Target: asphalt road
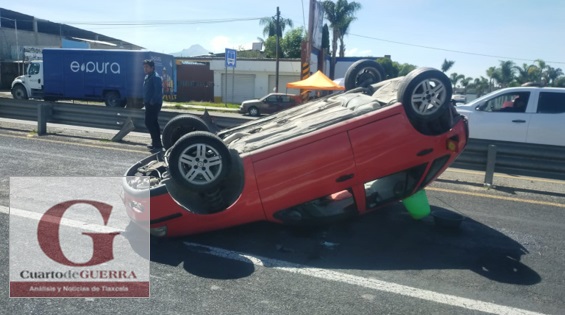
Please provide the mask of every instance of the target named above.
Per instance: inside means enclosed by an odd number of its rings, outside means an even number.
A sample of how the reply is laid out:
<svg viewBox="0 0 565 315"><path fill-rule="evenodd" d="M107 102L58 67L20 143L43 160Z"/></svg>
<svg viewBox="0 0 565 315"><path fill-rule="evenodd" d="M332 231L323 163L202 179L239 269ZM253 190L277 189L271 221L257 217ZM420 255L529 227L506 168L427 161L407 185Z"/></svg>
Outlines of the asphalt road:
<svg viewBox="0 0 565 315"><path fill-rule="evenodd" d="M0 277L5 285L0 286L0 314L133 314L137 313L198 314L470 314L484 313L515 314L534 312L559 315L565 308L564 246L565 226L565 182L498 174L495 178L496 189L487 190L481 186L482 173L451 169L426 190L432 206L457 211L468 217L457 232L437 228L431 218L413 221L399 203L364 217L319 227L300 229L265 223L260 223L153 244L151 250L151 299L8 299L8 234L9 176L121 176L130 165L147 155L143 147L148 139L145 135L129 135L125 143L115 144L104 140L112 137L95 131L67 131L38 138L26 127L0 122L0 238Z"/></svg>

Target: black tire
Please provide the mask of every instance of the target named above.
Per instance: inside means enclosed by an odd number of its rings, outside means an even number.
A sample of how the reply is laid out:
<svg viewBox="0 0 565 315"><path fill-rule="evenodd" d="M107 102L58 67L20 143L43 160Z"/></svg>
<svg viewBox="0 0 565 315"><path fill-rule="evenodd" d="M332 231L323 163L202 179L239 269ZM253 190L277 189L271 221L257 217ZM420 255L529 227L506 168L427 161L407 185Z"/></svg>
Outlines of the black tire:
<svg viewBox="0 0 565 315"><path fill-rule="evenodd" d="M407 115L411 120L418 121L434 121L442 117L451 105L452 91L452 87L450 79L442 72L433 68L424 67L413 70L406 76L400 84L397 94L397 98L403 105Z"/></svg>
<svg viewBox="0 0 565 315"><path fill-rule="evenodd" d="M248 110L248 114L251 116L256 117L260 116L260 112L258 108L255 106L250 106Z"/></svg>
<svg viewBox="0 0 565 315"><path fill-rule="evenodd" d="M373 60L367 59L363 59L355 62L347 69L344 80L344 85L346 91L359 87L367 87L370 85L380 82L386 78L386 74L383 67L380 64Z"/></svg>
<svg viewBox="0 0 565 315"><path fill-rule="evenodd" d="M168 161L168 169L172 179L184 187L197 192L208 192L218 188L225 179L231 168L231 158L229 150L219 137L211 133L203 131L196 131L186 135L179 139L171 149Z"/></svg>
<svg viewBox="0 0 565 315"><path fill-rule="evenodd" d="M28 95L26 90L25 87L20 84L16 84L12 89L11 93L14 99L24 99L22 100L28 99Z"/></svg>
<svg viewBox="0 0 565 315"><path fill-rule="evenodd" d="M171 148L180 138L189 133L195 131L210 131L206 123L201 119L195 116L189 115L179 115L172 118L165 126L163 130L162 136L162 140L164 148L167 149Z"/></svg>
<svg viewBox="0 0 565 315"><path fill-rule="evenodd" d="M121 98L119 93L115 91L110 91L105 93L104 97L106 106L111 107L123 107L123 102Z"/></svg>

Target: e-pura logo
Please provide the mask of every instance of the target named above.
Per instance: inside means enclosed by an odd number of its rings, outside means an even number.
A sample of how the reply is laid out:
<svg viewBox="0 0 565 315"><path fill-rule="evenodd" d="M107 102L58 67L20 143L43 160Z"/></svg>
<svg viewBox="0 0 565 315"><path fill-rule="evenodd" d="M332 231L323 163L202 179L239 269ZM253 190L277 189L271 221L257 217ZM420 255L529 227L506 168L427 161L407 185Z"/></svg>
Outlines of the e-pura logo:
<svg viewBox="0 0 565 315"><path fill-rule="evenodd" d="M82 64L77 61L72 61L70 64L70 70L76 73L78 72L95 73L105 74L109 73L116 74L120 74L121 69L120 68L120 64L116 62L98 62L90 61L82 63Z"/></svg>

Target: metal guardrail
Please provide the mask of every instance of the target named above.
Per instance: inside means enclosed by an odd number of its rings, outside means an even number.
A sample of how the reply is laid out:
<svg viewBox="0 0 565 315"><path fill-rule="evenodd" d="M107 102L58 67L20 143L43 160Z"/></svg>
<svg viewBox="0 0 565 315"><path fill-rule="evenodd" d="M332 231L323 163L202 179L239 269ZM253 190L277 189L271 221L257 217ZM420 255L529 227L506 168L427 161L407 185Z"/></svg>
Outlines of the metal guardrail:
<svg viewBox="0 0 565 315"><path fill-rule="evenodd" d="M565 180L565 147L556 146L518 143L477 139L470 139L465 149L455 162L454 166L477 169L485 171L485 186L493 186L493 171L520 175L544 177Z"/></svg>
<svg viewBox="0 0 565 315"><path fill-rule="evenodd" d="M47 123L53 123L87 127L120 130L113 138L112 141L121 141L130 131L147 132L144 121L145 117L145 111L140 109L115 108L93 105L78 104L56 103L27 100L0 99L0 117L38 122L38 127L37 131L39 135L43 135L47 133ZM218 128L229 128L240 124L249 120L248 118L236 118L221 116L210 116L206 110L202 117L206 122ZM164 127L169 120L178 115L187 113L182 112L162 110L159 115L159 120L161 127Z"/></svg>
<svg viewBox="0 0 565 315"><path fill-rule="evenodd" d="M485 186L493 186L493 171L522 175L540 176L565 180L565 147L527 144L475 139L469 139L468 145L455 162L453 166L475 169L485 171ZM147 132L144 122L144 110L136 109L112 108L102 106L78 104L52 103L39 101L4 99L0 99L0 117L34 121L38 121L38 134L42 135L47 132L46 127L48 122L61 124L119 130L112 140L119 141L131 131ZM250 120L244 117L238 118L219 116L211 117L206 111L203 116L204 120L220 128L230 128ZM159 119L162 128L172 118L185 112L161 111Z"/></svg>

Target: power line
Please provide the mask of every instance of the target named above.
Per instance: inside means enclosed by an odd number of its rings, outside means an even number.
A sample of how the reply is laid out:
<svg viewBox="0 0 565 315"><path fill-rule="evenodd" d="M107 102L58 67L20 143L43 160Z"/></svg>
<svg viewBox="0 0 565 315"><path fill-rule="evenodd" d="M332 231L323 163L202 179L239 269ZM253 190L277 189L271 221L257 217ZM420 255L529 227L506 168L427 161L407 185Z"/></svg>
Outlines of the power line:
<svg viewBox="0 0 565 315"><path fill-rule="evenodd" d="M63 21L58 23L66 24L81 25L106 26L144 26L163 25L196 24L202 24L225 23L245 21L253 21L262 19L260 18L229 18L227 19L219 19L197 20L163 20L141 21L110 21L102 22L98 21L94 22L74 21Z"/></svg>
<svg viewBox="0 0 565 315"><path fill-rule="evenodd" d="M402 45L422 48L450 52L478 56L496 58L509 60L513 60L528 61L533 62L537 59L529 59L512 57L493 55L478 53L462 51L442 48L420 45L407 43L378 38L363 35L353 34L349 34L349 35L362 38L380 41ZM565 62L561 61L545 61L546 63L559 64L565 64Z"/></svg>

